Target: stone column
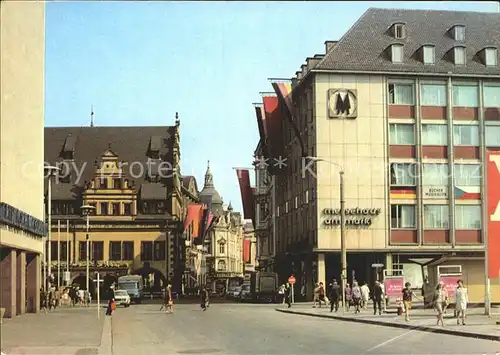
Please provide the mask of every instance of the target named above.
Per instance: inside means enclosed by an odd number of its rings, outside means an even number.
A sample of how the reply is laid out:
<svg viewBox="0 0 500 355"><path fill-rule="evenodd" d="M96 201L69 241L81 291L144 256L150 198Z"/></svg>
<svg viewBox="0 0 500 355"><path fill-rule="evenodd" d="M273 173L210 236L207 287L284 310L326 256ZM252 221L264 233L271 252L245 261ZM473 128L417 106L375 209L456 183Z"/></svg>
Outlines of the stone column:
<svg viewBox="0 0 500 355"><path fill-rule="evenodd" d="M27 312L32 313L38 313L40 309L40 298L41 278L40 274L41 270L41 256L38 254L28 254L27 259L26 280L27 278L27 300L28 305Z"/></svg>
<svg viewBox="0 0 500 355"><path fill-rule="evenodd" d="M16 275L17 253L15 249L5 248L1 250L0 263L0 273L1 277L0 281L1 295L0 300L1 304L0 307L5 309L4 317L11 318L16 315Z"/></svg>
<svg viewBox="0 0 500 355"><path fill-rule="evenodd" d="M17 306L17 315L23 315L26 311L26 253L23 251L18 251L17 256L16 274L17 274L16 282L17 290L17 296L16 300Z"/></svg>

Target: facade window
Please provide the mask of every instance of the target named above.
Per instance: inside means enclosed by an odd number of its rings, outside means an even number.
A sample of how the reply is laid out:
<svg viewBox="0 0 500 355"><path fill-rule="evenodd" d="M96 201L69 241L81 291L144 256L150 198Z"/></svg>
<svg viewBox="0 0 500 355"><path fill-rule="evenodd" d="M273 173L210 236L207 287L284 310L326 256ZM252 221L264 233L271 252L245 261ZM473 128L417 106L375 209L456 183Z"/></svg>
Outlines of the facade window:
<svg viewBox="0 0 500 355"><path fill-rule="evenodd" d="M404 51L403 49L403 45L397 44L393 44L391 47L391 59L393 63L402 63L403 61L403 55Z"/></svg>
<svg viewBox="0 0 500 355"><path fill-rule="evenodd" d="M60 250L59 256L60 254L60 259L66 261L67 259L68 251L69 245L70 247L70 242L62 241L60 243Z"/></svg>
<svg viewBox="0 0 500 355"><path fill-rule="evenodd" d="M390 132L390 145L415 145L415 134L414 130L415 126L412 124L390 124L389 128Z"/></svg>
<svg viewBox="0 0 500 355"><path fill-rule="evenodd" d="M416 229L416 210L414 205L391 205L391 229Z"/></svg>
<svg viewBox="0 0 500 355"><path fill-rule="evenodd" d="M124 215L130 216L132 214L131 211L131 203L124 203Z"/></svg>
<svg viewBox="0 0 500 355"><path fill-rule="evenodd" d="M416 180L417 172L416 165L411 163L391 163L391 186L416 186Z"/></svg>
<svg viewBox="0 0 500 355"><path fill-rule="evenodd" d="M219 260L217 264L217 270L220 271L226 271L226 262L223 260Z"/></svg>
<svg viewBox="0 0 500 355"><path fill-rule="evenodd" d="M424 205L424 229L449 229L449 222L450 218L449 213L449 205Z"/></svg>
<svg viewBox="0 0 500 355"><path fill-rule="evenodd" d="M85 241L80 241L79 244L79 254L78 252L79 257L79 261L85 261L87 256L86 249L87 249L86 246L87 242Z"/></svg>
<svg viewBox="0 0 500 355"><path fill-rule="evenodd" d="M154 260L157 261L165 261L166 257L166 242L164 241L155 241L154 244Z"/></svg>
<svg viewBox="0 0 500 355"><path fill-rule="evenodd" d="M486 48L485 51L485 65L488 66L496 66L498 61L497 50L496 48Z"/></svg>
<svg viewBox="0 0 500 355"><path fill-rule="evenodd" d="M453 27L453 38L457 41L464 41L465 39L465 26L458 25Z"/></svg>
<svg viewBox="0 0 500 355"><path fill-rule="evenodd" d="M121 249L122 247L121 242L117 241L110 241L109 248L109 260L114 261L120 261L121 259Z"/></svg>
<svg viewBox="0 0 500 355"><path fill-rule="evenodd" d="M478 107L478 87L470 85L453 85L453 107Z"/></svg>
<svg viewBox="0 0 500 355"><path fill-rule="evenodd" d="M479 127L476 125L454 125L453 130L454 128L454 146L479 146Z"/></svg>
<svg viewBox="0 0 500 355"><path fill-rule="evenodd" d="M106 178L101 178L100 183L100 188L103 189L107 189L108 187L108 179Z"/></svg>
<svg viewBox="0 0 500 355"><path fill-rule="evenodd" d="M428 186L448 186L449 169L448 164L434 164L423 164L423 175L422 179L423 181L423 185Z"/></svg>
<svg viewBox="0 0 500 355"><path fill-rule="evenodd" d="M466 51L465 47L456 47L452 50L454 50L454 64L457 65L465 65L466 63Z"/></svg>
<svg viewBox="0 0 500 355"><path fill-rule="evenodd" d="M500 86L484 86L483 90L484 106L484 107L491 108L500 108Z"/></svg>
<svg viewBox="0 0 500 355"><path fill-rule="evenodd" d="M389 87L389 103L396 105L414 105L414 89L412 84L389 84L388 89Z"/></svg>
<svg viewBox="0 0 500 355"><path fill-rule="evenodd" d="M219 253L221 254L225 254L225 243L220 243L219 246Z"/></svg>
<svg viewBox="0 0 500 355"><path fill-rule="evenodd" d="M454 164L455 172L454 177L456 186L480 186L481 182L481 164Z"/></svg>
<svg viewBox="0 0 500 355"><path fill-rule="evenodd" d="M399 24L394 24L393 30L394 32L394 37L397 39L401 39L405 38L405 26L406 25L402 24L397 23Z"/></svg>
<svg viewBox="0 0 500 355"><path fill-rule="evenodd" d="M122 187L121 179L113 179L113 188L116 189L121 189Z"/></svg>
<svg viewBox="0 0 500 355"><path fill-rule="evenodd" d="M118 203L112 203L112 214L115 216L119 216L120 214L120 204Z"/></svg>
<svg viewBox="0 0 500 355"><path fill-rule="evenodd" d="M500 147L500 126L486 126L485 129L485 140L486 146L491 147Z"/></svg>
<svg viewBox="0 0 500 355"><path fill-rule="evenodd" d="M455 228L458 230L480 230L482 225L481 220L481 205L455 205Z"/></svg>
<svg viewBox="0 0 500 355"><path fill-rule="evenodd" d="M434 46L426 45L427 46L423 46L423 63L426 64L435 64L435 48Z"/></svg>
<svg viewBox="0 0 500 355"><path fill-rule="evenodd" d="M438 106L442 107L447 106L447 88L445 84L422 84L421 87L421 106Z"/></svg>
<svg viewBox="0 0 500 355"><path fill-rule="evenodd" d="M122 260L133 260L134 258L134 242L132 241L125 241L123 242L122 243Z"/></svg>
<svg viewBox="0 0 500 355"><path fill-rule="evenodd" d="M52 241L50 245L51 247L51 259L52 261L57 260L57 241ZM47 240L45 244L47 253L48 253L49 248L48 250L49 243ZM64 257L65 259L65 256Z"/></svg>
<svg viewBox="0 0 500 355"><path fill-rule="evenodd" d="M102 202L100 205L101 211L101 215L105 215L104 216L109 214L109 206L107 202Z"/></svg>
<svg viewBox="0 0 500 355"><path fill-rule="evenodd" d="M97 213L97 203L94 202L87 204L93 207L91 210L91 215L96 215Z"/></svg>
<svg viewBox="0 0 500 355"><path fill-rule="evenodd" d="M91 242L92 250L92 260L95 261L100 261L104 260L104 242L100 241L93 241Z"/></svg>
<svg viewBox="0 0 500 355"><path fill-rule="evenodd" d="M422 124L422 145L439 146L446 146L448 143L448 138L447 125L429 124Z"/></svg>
<svg viewBox="0 0 500 355"><path fill-rule="evenodd" d="M153 242L151 241L144 241L142 242L141 243L141 261L152 261L153 259Z"/></svg>

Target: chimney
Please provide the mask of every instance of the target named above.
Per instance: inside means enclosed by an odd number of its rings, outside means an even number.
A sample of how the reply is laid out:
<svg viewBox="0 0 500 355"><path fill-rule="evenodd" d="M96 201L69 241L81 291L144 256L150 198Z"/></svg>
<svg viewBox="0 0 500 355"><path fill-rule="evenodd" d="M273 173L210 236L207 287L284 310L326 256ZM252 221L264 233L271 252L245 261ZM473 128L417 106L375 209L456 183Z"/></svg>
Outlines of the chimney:
<svg viewBox="0 0 500 355"><path fill-rule="evenodd" d="M296 78L299 80L303 79L302 78L302 73L301 71L297 71L296 74Z"/></svg>
<svg viewBox="0 0 500 355"><path fill-rule="evenodd" d="M307 64L303 64L301 67L302 73L302 77L304 77L307 73Z"/></svg>
<svg viewBox="0 0 500 355"><path fill-rule="evenodd" d="M292 89L295 88L299 80L298 78L293 78L292 77L291 82Z"/></svg>
<svg viewBox="0 0 500 355"><path fill-rule="evenodd" d="M317 57L311 58L313 57L309 57L306 59L307 65L307 71L314 69L319 62L320 62L321 58L315 58Z"/></svg>
<svg viewBox="0 0 500 355"><path fill-rule="evenodd" d="M325 54L326 54L339 42L337 41L325 41L325 51L326 49Z"/></svg>

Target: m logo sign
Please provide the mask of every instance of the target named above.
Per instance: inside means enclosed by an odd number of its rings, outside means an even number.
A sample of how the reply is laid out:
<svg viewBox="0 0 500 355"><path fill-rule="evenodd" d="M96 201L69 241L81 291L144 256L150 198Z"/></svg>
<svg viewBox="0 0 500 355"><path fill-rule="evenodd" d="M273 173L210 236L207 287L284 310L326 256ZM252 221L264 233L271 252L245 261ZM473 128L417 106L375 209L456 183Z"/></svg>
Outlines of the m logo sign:
<svg viewBox="0 0 500 355"><path fill-rule="evenodd" d="M329 118L342 118L355 119L357 116L357 91L348 89L330 89L328 92L328 108Z"/></svg>
<svg viewBox="0 0 500 355"><path fill-rule="evenodd" d="M488 218L488 247L487 251L488 255L488 274L490 279L496 279L500 277L500 152L496 151L491 151L487 153L487 194L488 204L487 208Z"/></svg>

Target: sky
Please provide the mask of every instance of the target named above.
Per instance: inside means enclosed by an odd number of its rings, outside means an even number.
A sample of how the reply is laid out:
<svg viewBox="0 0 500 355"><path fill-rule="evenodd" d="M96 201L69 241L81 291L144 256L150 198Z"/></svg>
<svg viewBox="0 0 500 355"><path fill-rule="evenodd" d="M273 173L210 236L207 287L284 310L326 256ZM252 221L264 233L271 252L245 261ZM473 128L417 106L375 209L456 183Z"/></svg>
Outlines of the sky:
<svg viewBox="0 0 500 355"><path fill-rule="evenodd" d="M251 167L254 151L259 139L256 118L252 103L261 101L260 92L272 92L268 78L291 78L310 55L323 54L325 40L338 40L369 7L432 9L470 11L499 11L495 2L236 2L96 2L54 2L46 3L46 79L45 126L88 126L93 105L95 126L173 126L177 111L181 122L181 166L183 175L194 175L201 191L208 159L214 176L214 184L226 203L231 202L236 211L242 211L238 181L233 167Z"/></svg>

